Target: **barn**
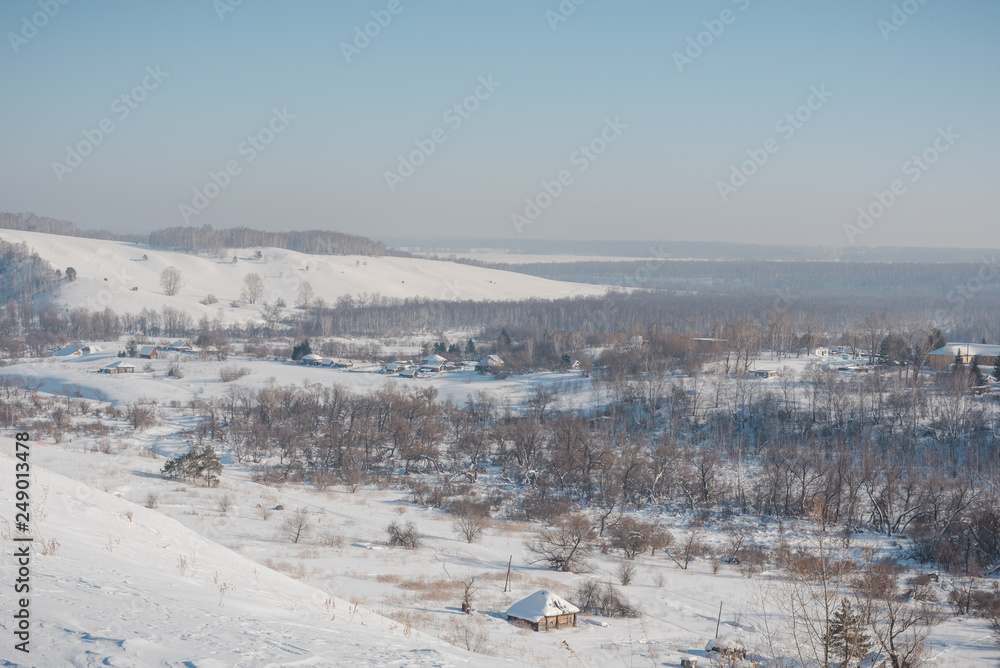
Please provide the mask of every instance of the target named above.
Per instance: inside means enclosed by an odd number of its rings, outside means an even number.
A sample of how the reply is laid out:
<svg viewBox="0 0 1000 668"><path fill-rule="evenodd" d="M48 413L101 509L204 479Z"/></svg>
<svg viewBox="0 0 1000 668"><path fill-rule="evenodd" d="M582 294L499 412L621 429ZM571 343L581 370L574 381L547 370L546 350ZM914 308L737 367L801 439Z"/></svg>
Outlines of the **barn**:
<svg viewBox="0 0 1000 668"><path fill-rule="evenodd" d="M158 357L158 352L155 346L149 345L145 345L140 348L139 353L139 357L143 359L154 359Z"/></svg>
<svg viewBox="0 0 1000 668"><path fill-rule="evenodd" d="M536 631L547 630L554 628L576 627L578 608L553 593L542 590L534 593L511 606L506 613L508 621L514 624L526 627Z"/></svg>

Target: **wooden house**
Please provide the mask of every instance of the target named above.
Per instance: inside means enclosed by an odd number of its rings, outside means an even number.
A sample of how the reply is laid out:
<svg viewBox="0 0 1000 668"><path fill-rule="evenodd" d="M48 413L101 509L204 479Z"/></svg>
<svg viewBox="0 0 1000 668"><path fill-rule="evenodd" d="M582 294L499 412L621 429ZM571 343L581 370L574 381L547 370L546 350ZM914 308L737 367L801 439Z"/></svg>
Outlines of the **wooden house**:
<svg viewBox="0 0 1000 668"><path fill-rule="evenodd" d="M117 360L99 369L100 373L110 374L133 373L135 368L132 364L123 360Z"/></svg>
<svg viewBox="0 0 1000 668"><path fill-rule="evenodd" d="M497 355L493 354L480 360L476 365L476 371L483 373L490 373L500 368L505 364L504 360Z"/></svg>
<svg viewBox="0 0 1000 668"><path fill-rule="evenodd" d="M928 361L931 368L937 370L947 369L959 359L963 365L970 365L973 359L977 359L981 370L985 373L989 373L1000 358L1000 345L975 344L967 343L950 343L928 354Z"/></svg>
<svg viewBox="0 0 1000 668"><path fill-rule="evenodd" d="M562 628L576 625L579 608L550 592L542 590L534 593L511 606L506 613L509 622L537 631Z"/></svg>
<svg viewBox="0 0 1000 668"><path fill-rule="evenodd" d="M153 359L157 358L159 354L155 346L149 345L145 345L140 348L139 353L139 357L143 359Z"/></svg>

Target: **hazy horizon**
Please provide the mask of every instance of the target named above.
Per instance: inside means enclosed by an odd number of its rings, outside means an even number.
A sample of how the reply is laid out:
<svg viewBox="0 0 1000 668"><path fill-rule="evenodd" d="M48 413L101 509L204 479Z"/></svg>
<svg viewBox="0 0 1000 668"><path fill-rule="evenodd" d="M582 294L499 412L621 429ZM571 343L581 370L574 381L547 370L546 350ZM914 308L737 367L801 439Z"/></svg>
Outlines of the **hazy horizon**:
<svg viewBox="0 0 1000 668"><path fill-rule="evenodd" d="M224 0L169 7L148 3L34 1L3 4L0 17L6 39L0 64L13 101L5 107L0 209L70 220L82 228L126 232L182 225L245 226L271 230L328 229L374 237L470 237L516 239L712 241L799 246L1000 248L989 181L1000 140L996 122L1000 8L983 0L936 3L917 0L810 5L733 0L679 7L644 1L617 4L574 0L478 5L385 0L339 5L303 1L272 5Z"/></svg>

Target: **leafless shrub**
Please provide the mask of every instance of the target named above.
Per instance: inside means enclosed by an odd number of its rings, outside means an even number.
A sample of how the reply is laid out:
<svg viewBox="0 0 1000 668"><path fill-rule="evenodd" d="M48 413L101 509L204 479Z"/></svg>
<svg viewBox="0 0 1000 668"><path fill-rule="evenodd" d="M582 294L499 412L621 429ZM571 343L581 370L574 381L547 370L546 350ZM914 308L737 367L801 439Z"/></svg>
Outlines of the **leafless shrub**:
<svg viewBox="0 0 1000 668"><path fill-rule="evenodd" d="M168 365L167 374L168 377L178 379L182 379L185 375L183 370L179 363L173 361Z"/></svg>
<svg viewBox="0 0 1000 668"><path fill-rule="evenodd" d="M237 380L250 374L251 370L246 367L236 367L231 364L220 369L219 374L221 382L226 383Z"/></svg>
<svg viewBox="0 0 1000 668"><path fill-rule="evenodd" d="M616 573L618 579L622 586L627 586L631 584L636 574L636 568L634 564L628 561L619 564Z"/></svg>
<svg viewBox="0 0 1000 668"><path fill-rule="evenodd" d="M39 553L45 556L56 556L57 551L61 544L54 538L48 539L41 538L35 544Z"/></svg>
<svg viewBox="0 0 1000 668"><path fill-rule="evenodd" d="M491 656L494 652L490 644L490 638L488 630L484 628L480 620L473 618L466 617L452 620L450 631L443 637L446 641L458 647L475 653Z"/></svg>
<svg viewBox="0 0 1000 668"><path fill-rule="evenodd" d="M225 514L232 508L233 504L232 500L228 493L227 493L218 499L217 506L220 513Z"/></svg>
<svg viewBox="0 0 1000 668"><path fill-rule="evenodd" d="M575 593L575 605L580 608L582 612L601 615L606 617L629 618L639 617L639 610L634 606L616 589L610 584L604 584L592 579L587 579L579 584Z"/></svg>
<svg viewBox="0 0 1000 668"><path fill-rule="evenodd" d="M386 531L388 535L388 544L392 546L397 546L409 549L417 549L420 545L420 538L415 525L412 521L401 524L399 522L393 521L387 526Z"/></svg>
<svg viewBox="0 0 1000 668"><path fill-rule="evenodd" d="M146 497L145 506L150 509L154 509L158 507L158 497L154 492L149 492Z"/></svg>
<svg viewBox="0 0 1000 668"><path fill-rule="evenodd" d="M320 539L320 543L327 547L342 548L345 542L344 536L328 531L323 533Z"/></svg>
<svg viewBox="0 0 1000 668"><path fill-rule="evenodd" d="M647 551L655 554L655 550L662 550L670 546L673 540L672 536L656 523L643 522L629 517L622 517L616 522L610 525L607 530L611 546L622 551L627 559L632 559Z"/></svg>
<svg viewBox="0 0 1000 668"><path fill-rule="evenodd" d="M272 509L266 504L258 504L257 509L258 516L264 521L268 520L272 513Z"/></svg>

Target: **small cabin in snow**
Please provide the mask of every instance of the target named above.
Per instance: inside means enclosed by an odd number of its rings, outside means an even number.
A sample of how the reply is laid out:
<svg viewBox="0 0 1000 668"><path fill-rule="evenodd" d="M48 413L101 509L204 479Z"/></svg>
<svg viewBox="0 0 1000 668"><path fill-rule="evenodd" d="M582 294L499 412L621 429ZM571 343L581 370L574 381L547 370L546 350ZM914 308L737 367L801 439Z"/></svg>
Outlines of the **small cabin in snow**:
<svg viewBox="0 0 1000 668"><path fill-rule="evenodd" d="M476 365L476 371L483 373L489 373L503 366L505 363L503 359L497 355L491 354L479 361Z"/></svg>
<svg viewBox="0 0 1000 668"><path fill-rule="evenodd" d="M299 359L299 364L303 365L312 366L319 366L323 363L323 359L320 355L312 354L308 354Z"/></svg>
<svg viewBox="0 0 1000 668"><path fill-rule="evenodd" d="M131 363L120 360L118 360L107 365L98 370L101 373L109 374L134 373L135 368Z"/></svg>
<svg viewBox="0 0 1000 668"><path fill-rule="evenodd" d="M526 627L536 631L546 630L576 625L579 608L550 592L542 590L534 593L511 606L506 613L508 621L517 625Z"/></svg>
<svg viewBox="0 0 1000 668"><path fill-rule="evenodd" d="M139 357L143 359L154 359L158 357L158 352L155 346L149 345L145 345L140 348L139 353Z"/></svg>

